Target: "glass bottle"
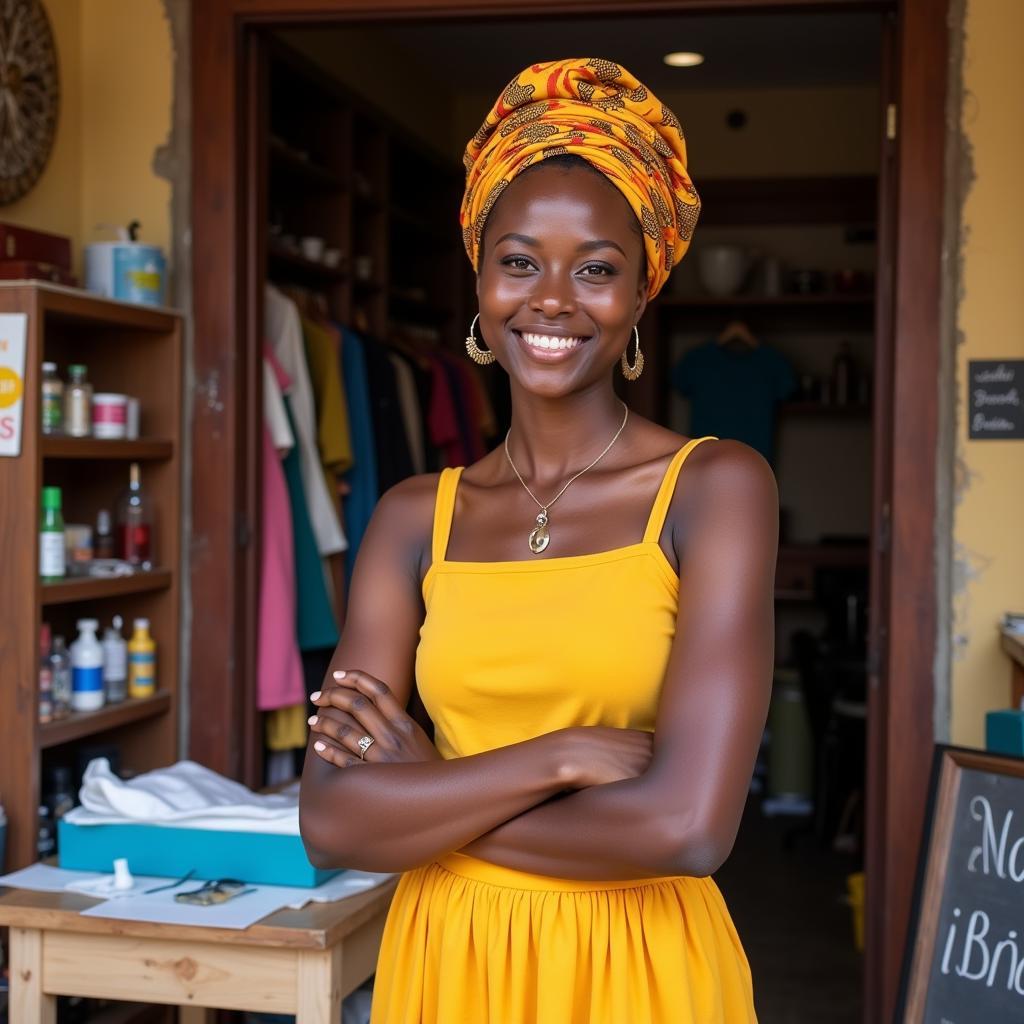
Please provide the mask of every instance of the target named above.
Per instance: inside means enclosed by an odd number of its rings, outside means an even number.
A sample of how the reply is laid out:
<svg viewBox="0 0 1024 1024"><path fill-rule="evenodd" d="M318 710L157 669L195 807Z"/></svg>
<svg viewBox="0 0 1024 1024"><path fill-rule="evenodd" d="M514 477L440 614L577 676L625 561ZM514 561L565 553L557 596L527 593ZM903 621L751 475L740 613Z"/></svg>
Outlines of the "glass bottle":
<svg viewBox="0 0 1024 1024"><path fill-rule="evenodd" d="M61 508L61 489L57 487L44 487L42 491L41 514L39 531L39 575L43 581L61 579L66 575L64 525Z"/></svg>
<svg viewBox="0 0 1024 1024"><path fill-rule="evenodd" d="M68 714L71 708L72 686L72 675L70 654L66 646L66 642L63 636L58 635L53 637L52 650L50 657L50 664L52 672L52 679L53 709L55 718L61 718Z"/></svg>
<svg viewBox="0 0 1024 1024"><path fill-rule="evenodd" d="M57 365L53 362L42 362L41 396L41 428L44 435L52 435L61 433L64 415L64 383L57 375Z"/></svg>
<svg viewBox="0 0 1024 1024"><path fill-rule="evenodd" d="M136 566L140 566L151 561L151 512L148 497L141 488L139 466L136 462L130 465L130 482L128 488L122 493L118 505L118 556Z"/></svg>
<svg viewBox="0 0 1024 1024"><path fill-rule="evenodd" d="M75 437L85 437L91 433L91 410L93 389L87 378L87 367L81 364L73 364L68 367L69 381L65 391L65 403L64 430L67 435Z"/></svg>
<svg viewBox="0 0 1024 1024"><path fill-rule="evenodd" d="M53 719L54 715L52 686L53 676L50 658L51 631L49 625L45 623L41 626L40 637L40 650L38 700L38 717L40 724L49 724Z"/></svg>
<svg viewBox="0 0 1024 1024"><path fill-rule="evenodd" d="M116 547L115 540L112 530L111 515L109 509L100 509L97 514L96 527L94 534L94 559L110 559L116 557Z"/></svg>

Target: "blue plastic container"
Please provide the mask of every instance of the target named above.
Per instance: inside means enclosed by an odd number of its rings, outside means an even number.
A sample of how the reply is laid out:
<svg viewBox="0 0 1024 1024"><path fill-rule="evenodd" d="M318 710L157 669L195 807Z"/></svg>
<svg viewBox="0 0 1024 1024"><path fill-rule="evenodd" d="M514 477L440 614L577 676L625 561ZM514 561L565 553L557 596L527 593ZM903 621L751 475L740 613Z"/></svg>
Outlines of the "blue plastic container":
<svg viewBox="0 0 1024 1024"><path fill-rule="evenodd" d="M62 820L58 822L59 866L71 870L111 872L115 858L126 857L132 874L179 878L191 870L201 880L235 878L248 883L303 887L316 887L339 873L341 869L317 869L308 861L300 837L274 834L204 830L141 824L105 825L75 825Z"/></svg>
<svg viewBox="0 0 1024 1024"><path fill-rule="evenodd" d="M85 282L88 290L107 297L140 304L163 305L165 300L166 261L162 250L157 246L134 242L116 242L90 243L85 250Z"/></svg>

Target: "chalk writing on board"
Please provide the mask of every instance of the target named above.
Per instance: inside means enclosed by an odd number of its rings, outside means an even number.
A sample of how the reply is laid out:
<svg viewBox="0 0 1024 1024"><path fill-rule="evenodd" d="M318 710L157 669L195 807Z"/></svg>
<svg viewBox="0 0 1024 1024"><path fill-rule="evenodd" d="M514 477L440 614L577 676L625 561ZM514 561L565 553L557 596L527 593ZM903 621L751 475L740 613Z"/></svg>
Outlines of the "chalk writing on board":
<svg viewBox="0 0 1024 1024"><path fill-rule="evenodd" d="M1024 439L1024 360L975 360L968 363L968 415L969 435L970 439Z"/></svg>
<svg viewBox="0 0 1024 1024"><path fill-rule="evenodd" d="M1024 1021L1024 819L1019 782L985 772L966 771L962 774L945 875L925 1021L938 1023L944 1019L962 1024L977 1020Z"/></svg>

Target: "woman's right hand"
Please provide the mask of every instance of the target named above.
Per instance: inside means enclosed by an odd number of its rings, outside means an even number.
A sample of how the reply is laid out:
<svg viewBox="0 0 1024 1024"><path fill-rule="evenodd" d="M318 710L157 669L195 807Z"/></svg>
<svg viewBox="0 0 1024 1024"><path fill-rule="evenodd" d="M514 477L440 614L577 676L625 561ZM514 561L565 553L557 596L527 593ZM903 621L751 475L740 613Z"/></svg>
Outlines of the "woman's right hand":
<svg viewBox="0 0 1024 1024"><path fill-rule="evenodd" d="M561 772L568 788L579 789L635 778L645 772L651 760L653 747L653 734L647 731L596 726L564 728L555 734L560 744Z"/></svg>

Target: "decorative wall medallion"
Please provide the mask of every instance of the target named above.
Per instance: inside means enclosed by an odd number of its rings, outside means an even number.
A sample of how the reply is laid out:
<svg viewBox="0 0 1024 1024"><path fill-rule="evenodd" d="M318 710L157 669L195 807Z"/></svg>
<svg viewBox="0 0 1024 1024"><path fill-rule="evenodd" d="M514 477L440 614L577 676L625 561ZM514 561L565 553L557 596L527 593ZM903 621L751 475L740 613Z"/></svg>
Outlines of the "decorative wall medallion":
<svg viewBox="0 0 1024 1024"><path fill-rule="evenodd" d="M40 0L0 0L0 204L8 204L24 196L37 182L51 153L57 125L59 106L59 86L57 56L51 26Z"/></svg>

